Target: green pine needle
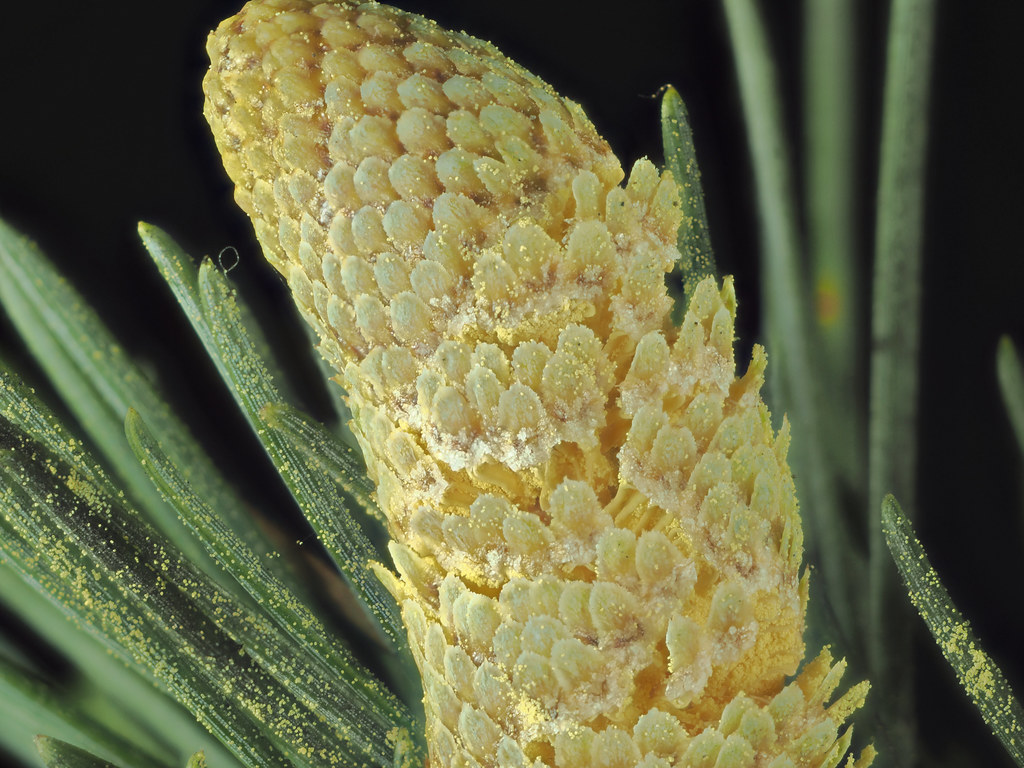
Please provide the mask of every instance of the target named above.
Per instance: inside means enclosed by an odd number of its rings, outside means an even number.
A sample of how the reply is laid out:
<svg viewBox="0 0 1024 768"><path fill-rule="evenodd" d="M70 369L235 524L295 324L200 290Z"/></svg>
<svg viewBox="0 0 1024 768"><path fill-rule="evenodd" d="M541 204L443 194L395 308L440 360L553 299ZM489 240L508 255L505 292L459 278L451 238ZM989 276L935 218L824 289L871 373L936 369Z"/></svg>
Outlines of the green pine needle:
<svg viewBox="0 0 1024 768"><path fill-rule="evenodd" d="M804 249L799 234L794 174L788 161L790 153L785 131L778 73L761 13L753 0L725 0L723 5L730 34L759 207L767 346L775 361L769 372L773 410L787 415L793 426L794 441L791 456L803 505L809 555L820 568L820 585L827 596L834 624L828 636L843 638L848 651L857 635L856 616L859 609L859 576L862 569L859 554L848 544L855 539L846 516L840 514L835 469L829 463L820 387L829 374L819 369L811 331L809 297L801 257Z"/></svg>
<svg viewBox="0 0 1024 768"><path fill-rule="evenodd" d="M368 565L380 557L333 485L285 439L275 431L266 429L260 417L262 409L282 402L266 361L252 335L248 314L223 275L206 259L197 272L187 256L162 230L142 223L139 228L145 245L178 299L236 401L307 519L384 639L400 650L405 644L405 635L395 602Z"/></svg>
<svg viewBox="0 0 1024 768"><path fill-rule="evenodd" d="M267 426L278 431L292 446L303 453L307 459L317 463L318 469L330 475L338 485L358 503L366 513L383 525L386 519L374 499L375 487L366 474L365 465L361 456L356 450L326 429L323 425L284 402L265 406L261 415Z"/></svg>
<svg viewBox="0 0 1024 768"><path fill-rule="evenodd" d="M912 526L893 495L887 495L882 506L882 524L887 545L907 586L911 601L921 615L966 692L990 728L1019 766L1024 767L1024 711L999 668L982 649L968 622L954 604L915 536Z"/></svg>
<svg viewBox="0 0 1024 768"><path fill-rule="evenodd" d="M665 90L661 104L661 128L666 170L671 171L679 187L683 215L678 238L679 260L675 270L680 276L683 289L683 299L675 304L677 308L684 312L698 283L707 276L717 276L717 269L711 243L700 170L697 162L692 131L684 102L676 89L669 85ZM682 318L674 318L678 325Z"/></svg>
<svg viewBox="0 0 1024 768"><path fill-rule="evenodd" d="M216 579L221 574L157 493L124 440L123 423L129 408L134 408L161 433L164 444L176 464L187 469L189 480L201 496L211 502L233 531L264 557L276 549L253 523L245 505L153 385L84 300L56 271L36 247L0 220L0 301L65 403L100 450L106 466L111 468L148 520L164 533L182 552Z"/></svg>
<svg viewBox="0 0 1024 768"><path fill-rule="evenodd" d="M9 372L0 372L0 503L5 511L0 527L3 560L123 662L185 706L244 764L258 766L361 764L384 766L423 759L416 717L328 636L312 612L267 563L209 502L241 506L208 462L204 473L187 472L163 449L164 438L179 452L197 452L183 428L161 408L150 408L161 431L159 441L138 412L129 409L125 426L138 471L155 485L157 501L175 513L173 524L201 554L215 581L145 521L119 485L52 413ZM343 509L337 489L315 469L336 460L297 452L276 429L265 426L258 415L266 405L283 407L232 291L220 274L209 267L191 273L173 242L157 232L165 269L199 329L212 348L226 378L302 508L326 520ZM119 738L118 729L90 719L11 667L3 682L5 703L22 702L16 711L25 723L12 734L43 730L115 757L125 768L166 765L167 745L147 753ZM333 554L347 564L359 563L366 576L353 578L377 617L389 620L392 637L398 633L397 611L392 598L364 564L373 549L354 521L347 518L333 534ZM34 271L28 283L40 296L52 296L57 284L66 307L85 307L37 252L5 228L1 242L15 272L28 266ZM100 759L55 740L40 743L53 765L89 765ZM49 337L73 339L88 311L53 309ZM120 366L80 371L81 386L92 387L133 368L126 358ZM91 318L97 357L109 360L112 336ZM41 302L14 302L16 315L32 320ZM396 675L407 677L411 660L384 662ZM225 578L244 587L234 596L217 583ZM194 735L173 751L185 751L204 740ZM139 395L134 383L120 394L126 399ZM106 405L105 420L119 407ZM40 612L23 599L33 615Z"/></svg>
<svg viewBox="0 0 1024 768"><path fill-rule="evenodd" d="M1007 335L1000 339L997 354L997 376L1003 400L1022 455L1024 457L1024 366L1014 343Z"/></svg>
<svg viewBox="0 0 1024 768"><path fill-rule="evenodd" d="M34 742L40 756L47 768L119 768L119 767L90 753L85 750L58 739L45 736L38 736Z"/></svg>
<svg viewBox="0 0 1024 768"><path fill-rule="evenodd" d="M178 469L171 463L137 413L130 411L126 423L126 431L132 448L160 491L175 508L215 560L240 583L254 600L284 632L276 631L257 616L250 616L244 646L298 699L316 703L316 710L325 720L348 735L350 741L363 740L363 749L372 754L375 744L386 743L390 732L414 727L411 717L398 701L342 648L331 642L324 629L311 610L274 577L251 551L220 522L213 510L192 491Z"/></svg>

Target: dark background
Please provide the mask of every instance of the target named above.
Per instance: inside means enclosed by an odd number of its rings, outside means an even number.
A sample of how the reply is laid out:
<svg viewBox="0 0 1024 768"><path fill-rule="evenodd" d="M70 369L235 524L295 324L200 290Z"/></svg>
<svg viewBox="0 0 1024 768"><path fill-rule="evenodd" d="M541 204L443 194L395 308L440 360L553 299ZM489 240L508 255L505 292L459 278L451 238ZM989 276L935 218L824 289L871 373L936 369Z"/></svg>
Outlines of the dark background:
<svg viewBox="0 0 1024 768"><path fill-rule="evenodd" d="M201 114L205 34L240 3L181 0L173 4L107 3L26 4L4 13L0 71L0 215L35 238L151 370L233 477L246 486L251 498L287 503L276 489L258 485L250 462L259 461L229 437L242 427L177 309L137 241L134 224L141 219L166 227L196 257L235 245L241 261L232 274L252 301L283 320L267 329L291 365L312 373L296 335L282 282L263 264L246 218L236 208ZM996 390L993 362L997 339L1004 331L1024 346L1024 234L1024 150L1020 139L1024 80L1024 6L1016 2L962 3L939 2L926 221L919 532L953 595L1020 693L1024 693L1024 588L1021 461ZM407 1L404 7L489 40L583 106L626 164L644 153L660 162L656 92L667 81L677 85L690 108L720 268L737 275L743 340L759 339L757 232L751 176L723 15L715 2L638 0L606 6L578 0L505 3ZM952 754L963 765L1011 765L972 711L931 641L920 637L920 727L936 758ZM863 271L868 274L886 3L857 3L861 88L855 95L861 136L861 200ZM799 166L800 3L764 2L785 89L795 163ZM0 350L24 369L27 357L0 316ZM327 405L309 387L306 406L323 415Z"/></svg>

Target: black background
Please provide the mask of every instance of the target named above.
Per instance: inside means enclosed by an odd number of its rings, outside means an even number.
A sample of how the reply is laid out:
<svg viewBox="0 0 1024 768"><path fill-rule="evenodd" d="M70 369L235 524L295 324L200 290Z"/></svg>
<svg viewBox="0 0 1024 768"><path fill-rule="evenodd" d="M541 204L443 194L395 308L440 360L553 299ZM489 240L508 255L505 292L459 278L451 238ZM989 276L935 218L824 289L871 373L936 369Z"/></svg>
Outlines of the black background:
<svg viewBox="0 0 1024 768"><path fill-rule="evenodd" d="M237 2L180 1L173 4L81 3L23 4L0 15L0 215L34 237L115 328L128 349L142 359L251 499L287 504L277 489L261 486L250 455L229 437L242 427L136 238L135 221L146 220L167 228L196 257L236 246L241 262L232 273L252 300L283 321L267 328L291 366L312 370L296 338L282 282L263 264L246 218L236 209L201 113L205 33L237 8ZM939 3L926 221L919 528L926 546L956 599L1019 691L1024 693L1024 587L1021 462L996 389L993 362L997 339L1005 331L1024 347L1024 150L1020 139L1024 82L1024 7L1015 2L961 3ZM705 0L597 4L575 0L524 0L507 3L408 1L403 6L490 41L583 106L626 164L644 153L660 162L656 92L667 81L679 87L691 111L719 265L737 276L744 343L759 338L757 230L751 175L723 16L719 4ZM921 728L936 757L951 756L962 765L1011 765L970 709L929 638L919 639ZM863 272L869 274L875 157L887 4L857 3L861 90L854 94L862 140L860 192ZM800 137L800 2L764 2L786 92L790 136ZM28 360L5 318L0 318L0 350L24 368ZM306 406L323 415L326 405L310 386Z"/></svg>

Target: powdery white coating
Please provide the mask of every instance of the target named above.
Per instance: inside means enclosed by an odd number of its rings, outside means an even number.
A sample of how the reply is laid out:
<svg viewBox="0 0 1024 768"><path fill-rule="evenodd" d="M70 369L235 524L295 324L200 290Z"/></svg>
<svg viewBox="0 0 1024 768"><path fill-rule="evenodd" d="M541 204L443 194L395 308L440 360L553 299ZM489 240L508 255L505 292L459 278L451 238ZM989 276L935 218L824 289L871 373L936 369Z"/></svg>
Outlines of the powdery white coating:
<svg viewBox="0 0 1024 768"><path fill-rule="evenodd" d="M788 427L775 436L760 393L766 356L758 346L744 375L736 377L732 346L736 304L731 281L701 283L680 328L671 325L664 276L675 262L680 210L675 181L645 159L635 164L624 187L621 166L579 107L483 42L384 5L267 0L250 3L211 35L206 112L227 170L269 260L284 276L344 388L359 441L394 539L390 549L400 576L378 569L400 604L423 681L431 766L685 767L836 766L847 752L851 730L839 731L867 690L863 684L828 706L842 670L825 651L788 684L802 660L807 580L801 577L802 534L787 456Z"/></svg>

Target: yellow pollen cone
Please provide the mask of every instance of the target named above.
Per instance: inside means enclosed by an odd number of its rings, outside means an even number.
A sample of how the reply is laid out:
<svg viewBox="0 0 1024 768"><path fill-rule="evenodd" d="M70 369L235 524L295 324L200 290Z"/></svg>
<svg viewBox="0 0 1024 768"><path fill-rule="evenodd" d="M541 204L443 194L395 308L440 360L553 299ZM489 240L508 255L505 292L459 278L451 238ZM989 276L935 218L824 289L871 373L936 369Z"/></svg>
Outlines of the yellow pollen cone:
<svg viewBox="0 0 1024 768"><path fill-rule="evenodd" d="M776 436L760 394L766 355L759 346L738 378L732 349L736 303L731 280L701 282L680 327L672 326L664 277L675 261L680 211L675 181L644 158L635 164L624 187L620 163L578 106L483 42L382 4L255 0L210 35L205 111L241 207L249 214L267 258L288 281L301 314L319 333L321 352L336 370L390 531L397 576L386 577L401 607L423 683L431 766L556 766L560 768L835 766L843 760L851 736L843 721L864 700L861 686L829 708L841 669L825 651L788 684L802 662L807 579L801 576L802 537L792 477L786 461L788 426Z"/></svg>

